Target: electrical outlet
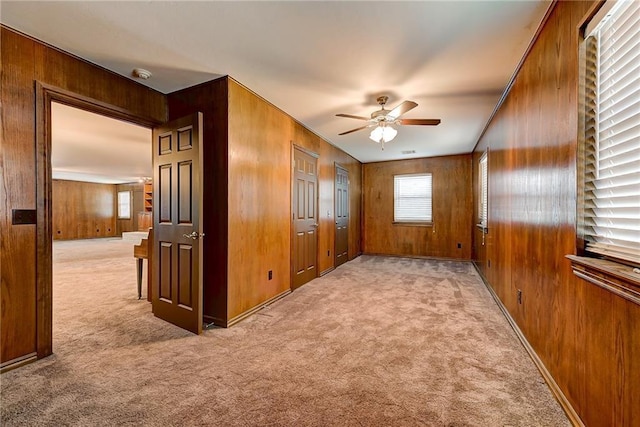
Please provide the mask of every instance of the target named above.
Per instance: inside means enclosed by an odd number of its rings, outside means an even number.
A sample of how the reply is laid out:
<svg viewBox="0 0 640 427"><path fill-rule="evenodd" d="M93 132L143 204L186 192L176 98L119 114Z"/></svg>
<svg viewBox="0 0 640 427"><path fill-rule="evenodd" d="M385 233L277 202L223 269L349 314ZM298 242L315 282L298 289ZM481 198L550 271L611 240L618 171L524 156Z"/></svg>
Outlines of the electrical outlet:
<svg viewBox="0 0 640 427"><path fill-rule="evenodd" d="M517 300L518 304L522 304L522 292L519 288L517 291Z"/></svg>
<svg viewBox="0 0 640 427"><path fill-rule="evenodd" d="M458 249L462 248L462 244L461 243L457 243L457 247Z"/></svg>
<svg viewBox="0 0 640 427"><path fill-rule="evenodd" d="M268 280L272 280L273 276L273 274L272 270L269 270L268 275Z"/></svg>

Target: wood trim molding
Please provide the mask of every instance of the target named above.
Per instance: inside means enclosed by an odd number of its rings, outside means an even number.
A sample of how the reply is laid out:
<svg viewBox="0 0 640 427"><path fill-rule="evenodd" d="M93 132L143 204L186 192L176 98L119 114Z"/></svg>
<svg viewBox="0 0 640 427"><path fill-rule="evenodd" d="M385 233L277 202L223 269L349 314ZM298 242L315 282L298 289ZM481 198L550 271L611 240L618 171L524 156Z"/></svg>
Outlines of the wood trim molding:
<svg viewBox="0 0 640 427"><path fill-rule="evenodd" d="M418 259L429 260L445 261L464 262L470 262L470 259L458 258L439 257L433 256L414 255L396 254L381 253L367 252L361 252L356 256L378 256L400 258Z"/></svg>
<svg viewBox="0 0 640 427"><path fill-rule="evenodd" d="M319 154L302 146L299 145L292 141L292 145L294 149L297 149L317 159L319 159ZM292 159L293 161L293 156Z"/></svg>
<svg viewBox="0 0 640 427"><path fill-rule="evenodd" d="M635 273L632 267L603 259L566 255L571 262L573 273L578 277L590 283L600 287L634 303L640 306L640 273Z"/></svg>
<svg viewBox="0 0 640 427"><path fill-rule="evenodd" d="M37 360L38 356L36 352L33 352L18 358L5 362L0 365L0 373L4 373L9 371L20 367L33 362Z"/></svg>
<svg viewBox="0 0 640 427"><path fill-rule="evenodd" d="M330 267L325 270L321 272L320 271L319 277L321 277L335 270L337 268L333 267Z"/></svg>
<svg viewBox="0 0 640 427"><path fill-rule="evenodd" d="M515 322L508 311L491 286L482 273L476 262L472 262L473 265L492 297L505 317L523 346L540 372L555 398L559 403L571 423L575 427L585 427L583 422L546 367Z"/></svg>
<svg viewBox="0 0 640 427"><path fill-rule="evenodd" d="M36 258L36 338L37 358L42 358L52 354L52 332L53 328L52 309L52 239L52 202L51 137L51 102L55 101L66 105L147 127L152 127L160 123L156 120L149 117L141 117L125 109L37 81L35 81L36 153Z"/></svg>
<svg viewBox="0 0 640 427"><path fill-rule="evenodd" d="M291 289L287 289L262 303L250 309L231 319L226 322L226 327L230 327L269 305L286 296L292 292Z"/></svg>

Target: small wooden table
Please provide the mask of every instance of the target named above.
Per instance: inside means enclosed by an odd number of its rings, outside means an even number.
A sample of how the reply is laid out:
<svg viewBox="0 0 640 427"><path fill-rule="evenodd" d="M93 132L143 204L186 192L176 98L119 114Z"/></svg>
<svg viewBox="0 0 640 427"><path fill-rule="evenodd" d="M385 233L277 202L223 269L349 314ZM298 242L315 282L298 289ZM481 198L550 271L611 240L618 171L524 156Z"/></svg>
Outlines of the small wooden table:
<svg viewBox="0 0 640 427"><path fill-rule="evenodd" d="M134 252L133 254L137 262L137 277L138 299L142 299L142 276L143 260L147 258L147 300L151 302L151 277L152 269L151 246L149 242L153 242L153 231L150 227L148 238L142 240L140 244L134 246Z"/></svg>

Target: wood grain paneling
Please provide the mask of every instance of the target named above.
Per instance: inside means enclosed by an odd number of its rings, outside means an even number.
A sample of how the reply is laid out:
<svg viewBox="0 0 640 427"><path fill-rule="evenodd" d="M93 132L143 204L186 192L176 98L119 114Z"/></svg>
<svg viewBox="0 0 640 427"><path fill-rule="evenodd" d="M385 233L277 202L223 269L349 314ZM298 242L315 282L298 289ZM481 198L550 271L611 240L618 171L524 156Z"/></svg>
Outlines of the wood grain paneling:
<svg viewBox="0 0 640 427"><path fill-rule="evenodd" d="M282 111L232 79L225 76L214 81L169 94L169 114L172 119L197 111L204 114L205 191L205 250L204 318L225 327L243 318L261 305L288 292L291 284L290 266L291 228L291 146L295 144L318 154L319 201L318 262L320 272L334 268L334 166L337 161L349 171L351 182L349 244L349 259L360 254L360 228L361 166L359 162L315 135Z"/></svg>
<svg viewBox="0 0 640 427"><path fill-rule="evenodd" d="M234 318L291 287L290 265L291 216L291 145L293 120L289 117L234 81L229 79L229 241L229 279L229 320ZM270 270L274 273L271 280L267 277Z"/></svg>
<svg viewBox="0 0 640 427"><path fill-rule="evenodd" d="M364 212L364 228L363 245L365 253L467 259L471 258L472 203L471 155L460 155L440 157L363 164ZM432 173L433 226L417 226L394 224L394 174Z"/></svg>
<svg viewBox="0 0 640 427"><path fill-rule="evenodd" d="M112 237L117 235L116 226L116 185L60 180L54 180L52 188L52 227L54 240L87 239L91 238Z"/></svg>
<svg viewBox="0 0 640 427"><path fill-rule="evenodd" d="M2 140L0 144L0 202L2 207L0 211L0 273L1 277L0 300L1 309L0 314L0 361L3 365L16 359L36 353L36 272L35 268L36 252L36 225L12 225L12 209L36 209L35 182L35 141L33 82L34 55L35 47L33 42L1 28L1 92L2 106L0 110L2 127Z"/></svg>
<svg viewBox="0 0 640 427"><path fill-rule="evenodd" d="M0 332L1 362L6 364L36 351L41 358L51 353L51 315L50 311L51 261L51 226L49 213L51 186L45 159L48 153L42 149L41 135L46 135L44 111L35 101L42 101L34 87L34 82L63 90L127 112L147 123L164 121L166 117L166 103L164 95L140 85L130 80L73 57L3 27L0 30L2 68L2 109L3 139L0 151L2 170L2 194L3 206L0 225L0 233L3 237L0 259L2 267L1 273L2 327ZM38 225L13 226L10 221L11 211L18 208L38 209Z"/></svg>
<svg viewBox="0 0 640 427"><path fill-rule="evenodd" d="M634 426L640 419L640 406L636 403L640 390L639 326L640 306L573 275L566 254L575 254L576 171L577 151L578 27L593 6L593 2L563 1L556 4L516 77L511 90L476 147L474 155L474 188L477 189L477 161L484 150L489 147L489 229L485 249L479 248L480 234L474 233L474 257L479 268L557 384L563 394L587 426ZM522 291L522 302L518 303L517 292Z"/></svg>

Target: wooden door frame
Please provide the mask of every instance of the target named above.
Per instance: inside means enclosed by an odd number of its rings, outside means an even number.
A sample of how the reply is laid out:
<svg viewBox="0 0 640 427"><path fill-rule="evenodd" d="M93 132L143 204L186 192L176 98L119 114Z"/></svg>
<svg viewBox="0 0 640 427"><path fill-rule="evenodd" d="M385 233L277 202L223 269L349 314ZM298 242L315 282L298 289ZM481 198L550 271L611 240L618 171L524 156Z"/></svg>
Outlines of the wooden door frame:
<svg viewBox="0 0 640 427"><path fill-rule="evenodd" d="M349 177L349 170L338 162L334 162L334 180L333 178L334 186L334 219L333 223L334 227L334 268L338 267L337 266L337 253L336 249L337 243L337 217L336 188L336 181L337 169L339 168L345 171ZM350 220L350 179L348 177L347 186L347 209L348 215L347 226L349 226ZM347 262L349 259L349 254L348 256L349 248L349 234L347 234Z"/></svg>
<svg viewBox="0 0 640 427"><path fill-rule="evenodd" d="M35 119L36 179L36 317L36 340L37 358L43 358L53 353L52 343L53 333L52 304L52 288L53 284L52 269L53 262L52 257L52 204L51 127L51 103L55 102L112 118L125 121L150 128L162 123L154 119L142 116L128 110L85 96L50 85L35 81Z"/></svg>
<svg viewBox="0 0 640 427"><path fill-rule="evenodd" d="M316 176L317 180L316 197L316 201L315 205L316 209L316 218L320 224L318 216L319 214L319 188L320 184L319 169L319 154L297 144L291 140L290 161L291 168L290 173L290 198L289 196L290 208L289 217L291 218L290 223L290 289L293 290L293 281L295 273L293 260L294 256L294 245L295 231L293 217L294 210L293 203L293 196L295 180L295 158L294 154L296 149L297 149L315 158L316 160ZM319 277L318 269L319 253L319 225L316 229L316 258L315 263L316 278Z"/></svg>

